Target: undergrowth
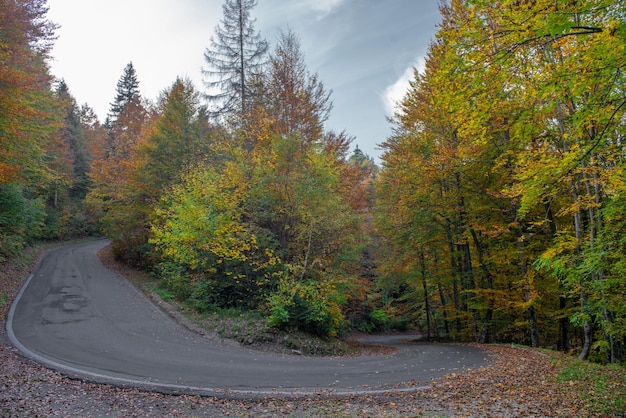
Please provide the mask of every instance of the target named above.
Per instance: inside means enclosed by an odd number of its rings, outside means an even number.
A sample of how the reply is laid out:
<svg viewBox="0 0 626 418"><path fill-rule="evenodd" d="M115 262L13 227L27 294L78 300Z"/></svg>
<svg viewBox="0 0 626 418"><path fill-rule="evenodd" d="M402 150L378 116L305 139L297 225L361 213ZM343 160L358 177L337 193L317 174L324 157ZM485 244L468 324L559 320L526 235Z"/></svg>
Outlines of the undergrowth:
<svg viewBox="0 0 626 418"><path fill-rule="evenodd" d="M177 300L165 286L159 285L158 280L145 278L141 287L151 290L163 300L172 305L188 319L203 329L222 338L234 340L242 345L261 350L311 356L342 356L356 354L358 349L338 338L324 338L304 332L293 329L280 330L270 325L265 314L257 310L251 310L240 308L223 308L216 306L203 309L201 313L190 304Z"/></svg>
<svg viewBox="0 0 626 418"><path fill-rule="evenodd" d="M578 398L587 403L588 410L593 411L601 416L626 416L626 371L623 366L615 364L603 365L570 357L561 357L560 362L560 370L557 376L557 381L567 390L576 391Z"/></svg>

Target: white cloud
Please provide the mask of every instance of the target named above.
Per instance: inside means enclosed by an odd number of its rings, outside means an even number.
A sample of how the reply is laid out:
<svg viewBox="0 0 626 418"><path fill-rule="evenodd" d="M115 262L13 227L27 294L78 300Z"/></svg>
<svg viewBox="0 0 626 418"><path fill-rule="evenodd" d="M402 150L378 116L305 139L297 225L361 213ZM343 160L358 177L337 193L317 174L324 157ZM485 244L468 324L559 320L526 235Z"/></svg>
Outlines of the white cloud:
<svg viewBox="0 0 626 418"><path fill-rule="evenodd" d="M418 57L413 65L405 69L402 75L392 84L387 87L384 92L382 98L387 116L393 116L396 110L397 105L402 99L408 90L409 88L409 83L413 78L415 68L421 73L424 71L424 57Z"/></svg>

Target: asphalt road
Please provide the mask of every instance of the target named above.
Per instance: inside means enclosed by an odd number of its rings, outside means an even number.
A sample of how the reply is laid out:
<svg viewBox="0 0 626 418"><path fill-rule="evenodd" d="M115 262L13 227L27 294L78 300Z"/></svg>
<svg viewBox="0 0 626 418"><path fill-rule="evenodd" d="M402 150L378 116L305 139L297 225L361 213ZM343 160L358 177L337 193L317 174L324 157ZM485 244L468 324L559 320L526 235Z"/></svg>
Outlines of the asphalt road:
<svg viewBox="0 0 626 418"><path fill-rule="evenodd" d="M43 258L14 301L6 321L9 340L29 358L71 376L97 382L177 393L203 394L217 396L288 396L292 395L373 393L391 390L413 390L424 387L448 374L461 372L466 368L475 368L487 363L486 354L478 348L460 345L414 343L405 337L375 337L373 342L399 346L397 352L391 355L350 358L318 358L260 352L214 341L193 333L175 321L125 280L102 265L96 253L109 242L100 240L70 246L51 251Z"/></svg>

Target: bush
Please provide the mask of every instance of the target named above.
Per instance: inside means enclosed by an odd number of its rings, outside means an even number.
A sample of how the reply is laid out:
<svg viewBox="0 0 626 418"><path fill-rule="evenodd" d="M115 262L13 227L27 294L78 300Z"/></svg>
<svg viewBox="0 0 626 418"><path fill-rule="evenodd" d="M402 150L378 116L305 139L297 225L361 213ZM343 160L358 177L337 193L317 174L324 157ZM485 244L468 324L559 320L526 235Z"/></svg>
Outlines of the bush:
<svg viewBox="0 0 626 418"><path fill-rule="evenodd" d="M185 268L173 262L162 262L157 267L157 274L160 279L160 285L170 293L176 300L185 301L192 295L193 288L190 282L190 278Z"/></svg>
<svg viewBox="0 0 626 418"><path fill-rule="evenodd" d="M45 214L44 206L41 200L36 198L29 198L21 185L12 183L0 185L0 262L9 257L17 255L24 247L40 236Z"/></svg>
<svg viewBox="0 0 626 418"><path fill-rule="evenodd" d="M340 308L338 292L329 284L325 286L317 282L311 281L300 282L290 278L282 278L279 284L278 290L270 296L268 301L270 314L268 319L270 326L280 329L287 329L291 328L311 333L323 337L333 337L337 335L344 324L344 319Z"/></svg>
<svg viewBox="0 0 626 418"><path fill-rule="evenodd" d="M230 275L224 272L224 262L217 266L221 268L205 269L201 271L191 271L188 267L171 260L166 260L157 265L155 274L160 280L159 286L162 290L166 290L174 299L184 303L190 308L200 313L221 309L239 308L255 310L267 298L263 295L264 287L260 286L256 276L249 277Z"/></svg>
<svg viewBox="0 0 626 418"><path fill-rule="evenodd" d="M376 309L371 311L366 321L358 325L358 329L363 332L371 333L377 331L383 330L387 330L389 323L389 317L385 310L380 309Z"/></svg>
<svg viewBox="0 0 626 418"><path fill-rule="evenodd" d="M373 325L384 328L388 321L388 316L387 314L384 310L378 309L372 311L370 315L370 319Z"/></svg>

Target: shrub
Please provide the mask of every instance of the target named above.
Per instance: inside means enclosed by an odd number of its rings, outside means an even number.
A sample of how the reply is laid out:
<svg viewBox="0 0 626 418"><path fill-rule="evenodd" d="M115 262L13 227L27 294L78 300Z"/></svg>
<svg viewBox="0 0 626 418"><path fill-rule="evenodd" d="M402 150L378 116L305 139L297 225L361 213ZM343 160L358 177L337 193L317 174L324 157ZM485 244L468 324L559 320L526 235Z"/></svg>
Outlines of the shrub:
<svg viewBox="0 0 626 418"><path fill-rule="evenodd" d="M9 257L17 255L24 247L40 236L45 214L44 205L40 199L29 197L27 192L19 184L9 183L0 185L0 262Z"/></svg>
<svg viewBox="0 0 626 418"><path fill-rule="evenodd" d="M185 268L173 262L162 262L157 267L157 275L161 280L160 285L170 293L176 300L185 301L192 295L193 290L188 273Z"/></svg>
<svg viewBox="0 0 626 418"><path fill-rule="evenodd" d="M384 328L388 321L388 317L387 313L383 310L379 309L375 309L377 310L373 310L370 314L370 319L372 323L374 326Z"/></svg>
<svg viewBox="0 0 626 418"><path fill-rule="evenodd" d="M270 326L281 329L287 329L292 328L307 332L323 337L335 337L344 324L344 320L340 306L340 295L330 283L324 284L313 281L298 282L292 278L282 278L279 284L278 290L269 297L268 302L270 314L268 319Z"/></svg>

